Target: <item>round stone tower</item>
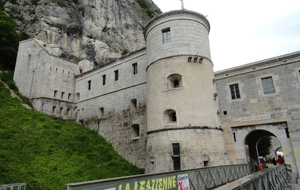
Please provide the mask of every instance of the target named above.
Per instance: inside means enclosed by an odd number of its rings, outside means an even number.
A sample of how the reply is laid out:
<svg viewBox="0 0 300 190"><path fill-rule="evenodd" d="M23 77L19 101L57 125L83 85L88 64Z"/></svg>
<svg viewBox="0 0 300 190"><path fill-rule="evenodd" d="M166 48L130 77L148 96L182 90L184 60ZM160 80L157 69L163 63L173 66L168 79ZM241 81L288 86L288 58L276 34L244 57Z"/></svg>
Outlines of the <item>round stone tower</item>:
<svg viewBox="0 0 300 190"><path fill-rule="evenodd" d="M223 131L219 126L217 111L218 111L217 96L214 89L213 82L214 75L213 66L211 59L208 35L210 28L208 20L201 14L195 12L184 10L178 10L165 13L151 20L146 26L145 33L147 48L147 133L148 136L147 143L148 162L146 165L146 173L153 173L184 169L201 168L199 167L221 165L225 164Z"/></svg>

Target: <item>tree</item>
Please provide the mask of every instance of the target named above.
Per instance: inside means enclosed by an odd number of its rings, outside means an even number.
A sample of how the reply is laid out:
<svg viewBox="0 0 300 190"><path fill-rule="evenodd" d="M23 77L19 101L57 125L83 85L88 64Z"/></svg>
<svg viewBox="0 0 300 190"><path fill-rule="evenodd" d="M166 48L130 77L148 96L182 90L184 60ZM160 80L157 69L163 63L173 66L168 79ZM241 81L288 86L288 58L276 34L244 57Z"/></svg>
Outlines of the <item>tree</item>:
<svg viewBox="0 0 300 190"><path fill-rule="evenodd" d="M5 12L1 11L0 12L0 69L4 69L13 70L15 66L16 59L18 47L18 44L21 38L21 36L16 32L16 28L17 26L13 19L8 16Z"/></svg>
<svg viewBox="0 0 300 190"><path fill-rule="evenodd" d="M263 157L270 154L271 141L271 137L269 136L265 136L267 137L264 137L260 140L258 144L258 148L259 156L263 156Z"/></svg>

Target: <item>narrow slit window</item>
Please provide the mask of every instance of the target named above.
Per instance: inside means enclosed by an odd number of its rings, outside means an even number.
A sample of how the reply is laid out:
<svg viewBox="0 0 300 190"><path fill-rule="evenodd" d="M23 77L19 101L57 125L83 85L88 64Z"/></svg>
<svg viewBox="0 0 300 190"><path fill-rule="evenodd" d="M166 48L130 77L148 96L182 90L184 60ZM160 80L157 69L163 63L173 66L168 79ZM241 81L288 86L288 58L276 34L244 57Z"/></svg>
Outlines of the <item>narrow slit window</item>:
<svg viewBox="0 0 300 190"><path fill-rule="evenodd" d="M72 99L71 98L71 95L73 94L69 93L68 96L68 100Z"/></svg>
<svg viewBox="0 0 300 190"><path fill-rule="evenodd" d="M114 71L115 75L115 81L118 81L119 77L119 73L118 70L116 70Z"/></svg>
<svg viewBox="0 0 300 190"><path fill-rule="evenodd" d="M54 114L56 109L56 106L53 106L52 109L52 114Z"/></svg>
<svg viewBox="0 0 300 190"><path fill-rule="evenodd" d="M66 92L61 92L61 99L65 98L64 97L64 93Z"/></svg>
<svg viewBox="0 0 300 190"><path fill-rule="evenodd" d="M132 64L133 68L133 73L134 75L138 74L138 68L137 63L133 63L135 64Z"/></svg>
<svg viewBox="0 0 300 190"><path fill-rule="evenodd" d="M105 108L101 107L99 109L99 119L103 118L104 116L104 109Z"/></svg>
<svg viewBox="0 0 300 190"><path fill-rule="evenodd" d="M88 83L88 90L91 90L91 80L89 80Z"/></svg>
<svg viewBox="0 0 300 190"><path fill-rule="evenodd" d="M106 83L106 75L102 75L102 85L105 85Z"/></svg>
<svg viewBox="0 0 300 190"><path fill-rule="evenodd" d="M180 144L178 143L172 143L173 155L172 154L173 164L173 169L175 170L179 170L181 169L180 158Z"/></svg>
<svg viewBox="0 0 300 190"><path fill-rule="evenodd" d="M59 91L55 90L54 91L54 97L58 96L57 95L57 92Z"/></svg>

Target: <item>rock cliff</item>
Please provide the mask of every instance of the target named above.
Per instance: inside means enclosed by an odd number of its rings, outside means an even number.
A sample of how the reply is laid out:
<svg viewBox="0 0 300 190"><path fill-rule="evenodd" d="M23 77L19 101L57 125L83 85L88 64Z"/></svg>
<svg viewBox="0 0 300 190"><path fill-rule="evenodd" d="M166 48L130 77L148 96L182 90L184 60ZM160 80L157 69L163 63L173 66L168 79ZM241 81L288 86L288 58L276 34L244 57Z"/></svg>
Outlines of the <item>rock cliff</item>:
<svg viewBox="0 0 300 190"><path fill-rule="evenodd" d="M161 13L160 9L150 0L11 0L5 3L5 11L16 20L20 31L30 36L41 40L50 44L57 44L61 46L66 55L72 55L79 59L87 58L91 61L95 62L96 66L100 66L110 62L115 59L127 54L145 47L145 40L143 34L143 28L150 18Z"/></svg>

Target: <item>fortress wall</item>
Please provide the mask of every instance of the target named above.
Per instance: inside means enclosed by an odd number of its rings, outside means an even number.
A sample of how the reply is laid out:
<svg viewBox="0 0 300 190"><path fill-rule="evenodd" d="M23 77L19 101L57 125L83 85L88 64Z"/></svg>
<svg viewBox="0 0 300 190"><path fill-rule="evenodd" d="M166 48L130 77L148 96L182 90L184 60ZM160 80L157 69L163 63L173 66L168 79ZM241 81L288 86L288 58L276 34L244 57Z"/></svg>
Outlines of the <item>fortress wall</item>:
<svg viewBox="0 0 300 190"><path fill-rule="evenodd" d="M95 130L110 142L115 149L121 155L130 162L135 164L139 167L145 168L145 155L146 133L146 65L144 52L139 52L120 61L94 71L88 72L76 78L76 92L80 94L80 99L76 102L74 111L74 117L76 121ZM133 64L137 62L138 72L133 75ZM119 77L117 81L115 81L115 72L117 69L119 73ZM103 75L106 75L106 82L103 86ZM91 81L90 91L88 89L88 81Z"/></svg>
<svg viewBox="0 0 300 190"><path fill-rule="evenodd" d="M291 164L295 174L299 169L299 146L300 114L299 108L300 102L299 98L300 90L300 53L296 52L242 66L222 71L215 73L216 79L216 86L218 93L221 123L224 130L225 141L227 150L232 163L235 163L235 159L242 159L247 162L244 148L245 144L245 139L240 138L241 131L247 134L242 134L245 136L252 131L246 129L258 130L259 129L271 132L280 140L285 156L286 163ZM262 79L267 77L271 78L274 88L274 92L265 94ZM237 83L239 90L240 98L232 99L230 86ZM277 125L282 126L279 132L274 131Z"/></svg>
<svg viewBox="0 0 300 190"><path fill-rule="evenodd" d="M75 101L79 102L83 101L102 95L118 91L122 89L131 88L132 86L139 85L146 82L146 68L145 51L142 51L121 60L117 60L116 62L93 71L89 72L83 74L83 76L78 76L76 79L76 94L80 92L80 98ZM137 74L133 74L133 64L137 63ZM115 80L115 71L118 71L118 80ZM105 75L105 85L103 85L103 75ZM88 87L90 83L90 88Z"/></svg>
<svg viewBox="0 0 300 190"><path fill-rule="evenodd" d="M51 47L48 45L34 39L20 42L18 57L16 64L16 69L14 75L14 79L21 93L31 99L35 109L51 116L60 117L67 119L71 119L72 113L72 106L74 98L74 90L75 84L74 75L77 70L77 64L61 59L55 55Z"/></svg>

